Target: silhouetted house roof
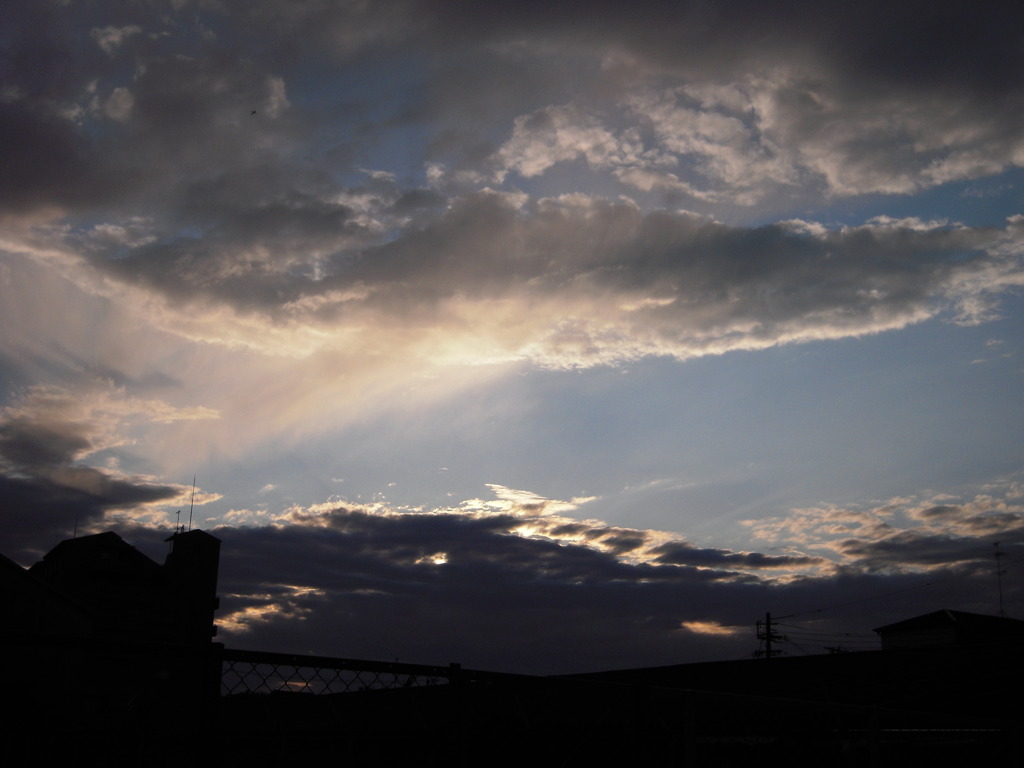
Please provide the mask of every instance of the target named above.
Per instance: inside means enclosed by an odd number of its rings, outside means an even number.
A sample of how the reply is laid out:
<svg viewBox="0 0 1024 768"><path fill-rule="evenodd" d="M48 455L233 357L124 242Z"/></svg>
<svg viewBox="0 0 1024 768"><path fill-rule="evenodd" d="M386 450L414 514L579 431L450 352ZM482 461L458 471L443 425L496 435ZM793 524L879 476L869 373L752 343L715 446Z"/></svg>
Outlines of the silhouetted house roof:
<svg viewBox="0 0 1024 768"><path fill-rule="evenodd" d="M0 588L7 631L12 631L37 634L60 634L85 637L95 634L98 623L95 613L79 601L35 576L7 557L0 555Z"/></svg>
<svg viewBox="0 0 1024 768"><path fill-rule="evenodd" d="M883 650L888 650L959 644L991 643L1024 640L1024 621L1009 618L944 609L873 629L880 635Z"/></svg>
<svg viewBox="0 0 1024 768"><path fill-rule="evenodd" d="M84 607L93 615L104 634L124 637L153 633L153 595L159 588L161 567L111 531L62 541L27 571L32 577L58 594Z"/></svg>
<svg viewBox="0 0 1024 768"><path fill-rule="evenodd" d="M944 609L875 629L882 637L883 650L848 653L694 663L662 667L606 671L572 677L610 683L670 688L751 697L778 697L775 706L784 711L790 701L881 707L911 711L926 711L1021 720L1024 705L1015 701L1011 706L992 696L992 690L1013 689L1021 682L1019 658L1024 647L1024 621Z"/></svg>
<svg viewBox="0 0 1024 768"><path fill-rule="evenodd" d="M0 625L0 676L9 692L5 752L11 742L29 761L69 765L86 753L101 757L105 765L136 765L141 762L165 765L205 765L211 755L203 754L206 738L168 739L167 727L187 714L188 722L210 724L220 685L219 645L212 642L220 541L199 530L172 535L170 553L162 566L110 532L63 541L28 570L0 555L0 596L3 600L3 621Z"/></svg>
<svg viewBox="0 0 1024 768"><path fill-rule="evenodd" d="M159 565L111 531L63 541L27 571L5 557L0 562L0 581L4 594L9 631L53 635L193 644L208 642L215 632L212 615L217 606L216 589L220 541L202 530L177 533L169 539L173 546L165 564Z"/></svg>

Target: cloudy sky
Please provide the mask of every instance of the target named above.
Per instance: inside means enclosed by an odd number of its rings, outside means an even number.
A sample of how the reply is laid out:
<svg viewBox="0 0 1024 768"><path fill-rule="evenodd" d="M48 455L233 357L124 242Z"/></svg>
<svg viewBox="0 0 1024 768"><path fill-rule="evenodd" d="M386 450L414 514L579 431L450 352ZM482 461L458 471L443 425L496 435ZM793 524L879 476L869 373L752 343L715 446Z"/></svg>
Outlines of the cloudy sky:
<svg viewBox="0 0 1024 768"><path fill-rule="evenodd" d="M223 538L221 639L231 646L515 670L564 671L741 657L758 648L753 623L767 611L791 617L791 651L870 646L871 628L935 608L999 611L993 543L1000 541L1006 613L1021 616L1020 565L1024 540L1024 324L1024 19L997 3L526 2L203 0L14 0L5 6L0 61L0 551L27 566L71 533L114 529L156 559L178 520Z"/></svg>

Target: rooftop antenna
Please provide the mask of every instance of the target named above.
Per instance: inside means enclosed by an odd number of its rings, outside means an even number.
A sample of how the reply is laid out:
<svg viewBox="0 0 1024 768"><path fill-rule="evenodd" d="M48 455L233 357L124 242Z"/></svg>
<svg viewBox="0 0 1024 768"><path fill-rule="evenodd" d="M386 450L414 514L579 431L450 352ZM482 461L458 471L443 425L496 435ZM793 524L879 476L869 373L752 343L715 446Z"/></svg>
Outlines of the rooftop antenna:
<svg viewBox="0 0 1024 768"><path fill-rule="evenodd" d="M1003 602L1002 576L1005 572L1005 569L1002 569L1000 559L1004 555L999 549L1000 542L994 542L994 554L996 566L996 571L998 587L999 605L999 617L1005 617Z"/></svg>
<svg viewBox="0 0 1024 768"><path fill-rule="evenodd" d="M191 500L190 505L190 509L188 530L191 531L192 525L192 515L194 504L195 485L196 481L196 477L194 475L193 483Z"/></svg>

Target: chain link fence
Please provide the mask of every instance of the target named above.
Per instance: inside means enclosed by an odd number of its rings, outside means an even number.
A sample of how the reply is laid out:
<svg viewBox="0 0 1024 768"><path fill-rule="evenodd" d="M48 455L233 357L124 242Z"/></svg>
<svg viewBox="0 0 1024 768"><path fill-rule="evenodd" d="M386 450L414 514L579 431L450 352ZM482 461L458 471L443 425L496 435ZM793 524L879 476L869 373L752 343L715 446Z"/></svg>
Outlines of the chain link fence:
<svg viewBox="0 0 1024 768"><path fill-rule="evenodd" d="M453 678L462 674L460 667L454 664L447 667L369 661L338 658L257 652L225 649L222 654L221 695L228 696L244 694L299 693L322 695L365 691L415 688L450 684Z"/></svg>

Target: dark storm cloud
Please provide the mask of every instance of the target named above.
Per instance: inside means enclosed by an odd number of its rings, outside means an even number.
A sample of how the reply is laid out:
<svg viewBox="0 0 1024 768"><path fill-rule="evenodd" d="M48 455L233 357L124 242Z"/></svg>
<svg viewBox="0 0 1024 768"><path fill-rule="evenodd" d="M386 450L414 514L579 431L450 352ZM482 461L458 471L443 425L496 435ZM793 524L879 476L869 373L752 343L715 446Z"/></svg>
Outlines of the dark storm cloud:
<svg viewBox="0 0 1024 768"><path fill-rule="evenodd" d="M934 120L937 137L979 128L1000 146L1011 140L1022 86L1010 73L1019 71L1022 55L1015 31L1020 14L1011 7L910 3L895 8L879 4L751 3L546 3L506 9L491 4L398 2L335 6L312 3L227 3L212 7L172 4L107 3L101 11L87 6L18 2L9 11L2 63L5 79L3 128L11 154L4 190L11 204L58 202L90 206L118 190L146 200L173 197L182 177L214 175L233 167L276 162L292 168L332 165L341 173L353 169L336 152L382 138L381 126L397 125L380 107L397 97L411 109L408 120L437 120L434 153L447 143L464 158L473 144L504 141L515 115L571 101L575 93L612 100L635 90L655 72L688 83L714 85L776 67L787 72L788 84L773 86L775 105L787 126L779 137L823 141L820 132L842 132L844 117L861 133L833 145L853 165L857 153L881 175L883 159L923 174L943 154L922 135L899 135L901 114ZM402 89L400 77L381 75L398 66L422 73L426 98L414 108L415 95L401 90L352 97L369 73L379 89ZM618 52L640 63L626 70L601 65ZM556 91L543 91L553 72L577 72ZM517 114L486 105L516 92ZM900 161L909 140L920 146L915 163ZM878 184L847 170L844 185ZM286 92L310 92L288 111ZM895 130L888 134L875 123L888 117ZM483 121L498 120L497 130L483 128ZM991 160L997 166L1011 161L1008 155Z"/></svg>
<svg viewBox="0 0 1024 768"><path fill-rule="evenodd" d="M463 516L411 514L383 517L338 508L328 528L224 529L216 532L226 540L221 590L234 596L224 602L225 613L243 611L236 618L250 631L230 634L238 645L287 647L358 656L411 659L414 655L463 661L468 664L537 671L562 663L569 670L627 663L628 658L668 658L697 644L679 622L705 614L711 597L705 588L725 573L683 568L624 564L611 555L583 546L509 535L510 517L474 519ZM278 607L272 614L253 613L247 622L245 608ZM729 594L754 596L750 588L737 584L729 588Z"/></svg>
<svg viewBox="0 0 1024 768"><path fill-rule="evenodd" d="M96 400L96 393L81 394L79 401L59 389L36 388L23 395L19 403L0 409L0 497L4 519L0 548L5 555L24 562L40 555L40 548L77 530L86 531L111 511L129 509L142 510L148 505L170 501L179 496L182 489L150 480L87 465L81 459L103 450L110 442L112 415L88 404L90 395Z"/></svg>
<svg viewBox="0 0 1024 768"><path fill-rule="evenodd" d="M61 466L36 476L16 474L0 476L0 498L4 499L0 507L4 520L4 531L0 538L0 552L27 566L44 554L48 547L71 535L76 528L83 531L102 520L105 514L112 510L170 500L179 495L180 489L162 485L139 483L114 479L99 470L81 467L72 469Z"/></svg>
<svg viewBox="0 0 1024 768"><path fill-rule="evenodd" d="M901 88L961 84L965 89L979 87L985 92L1020 88L1012 73L1024 55L1019 48L1019 9L997 3L966 7L963 3L912 1L896 5L880 2L849 4L795 0L767 4L749 0L728 0L714 3L653 0L634 2L525 2L514 7L476 4L469 0L421 4L438 23L432 31L451 40L511 40L574 41L581 46L621 45L638 57L654 64L730 74L768 58L804 60L812 57L815 64L861 82L898 84Z"/></svg>
<svg viewBox="0 0 1024 768"><path fill-rule="evenodd" d="M205 206L191 202L203 211L190 221L191 227L206 225L201 233L177 236L127 249L119 242L113 248L125 255L113 261L105 262L109 251L102 247L105 267L122 279L143 284L176 299L198 295L209 294L236 307L250 307L271 312L281 305L302 296L301 287L315 283L314 270L323 251L332 252L343 243L359 242L363 235L363 227L353 221L352 211L344 205L329 204L295 193L283 199L273 200L250 206L242 206L211 202Z"/></svg>
<svg viewBox="0 0 1024 768"><path fill-rule="evenodd" d="M102 189L103 179L98 173L89 148L70 126L54 119L25 113L0 104L0 164L4 169L4 179L0 186L0 205L7 211L22 211L49 204L63 204L80 205L93 190Z"/></svg>
<svg viewBox="0 0 1024 768"><path fill-rule="evenodd" d="M111 510L138 507L157 502L168 502L179 495L180 489L164 485L111 477L101 470L66 463L36 464L31 471L23 467L10 471L10 464L0 476L0 495L4 520L3 533L0 537L0 551L19 562L28 563L42 554L46 546L70 535L75 528L84 531L99 522ZM24 453L25 446L18 446L16 440L5 440L0 457L0 463L9 458L8 453Z"/></svg>
<svg viewBox="0 0 1024 768"><path fill-rule="evenodd" d="M786 517L750 522L757 541L796 545L804 552L819 551L839 556L843 567L871 573L889 574L916 571L924 573L950 568L965 572L992 572L993 543L1000 542L1005 551L1018 551L1024 541L1024 511L1019 503L1020 488L1018 483L1009 483L965 502L936 504L933 500L918 501L913 498L899 498L874 508L849 510L837 508L795 510Z"/></svg>
<svg viewBox="0 0 1024 768"><path fill-rule="evenodd" d="M827 186L836 192L903 191L1001 168L1012 161L1019 83L996 72L1016 71L1020 52L1008 32L998 31L968 68L962 46L948 46L950 29L974 42L983 30L1012 28L996 11L917 5L882 12L874 5L836 8L793 2L769 10L752 3L538 4L515 10L461 3L386 3L367 7L267 2L203 7L112 5L99 12L15 3L13 33L5 39L2 144L12 154L0 192L14 209L59 205L123 228L135 220L140 236L111 244L91 218L71 222L70 241L112 274L179 298L199 292L248 310L274 313L289 302L362 283L383 289L368 308L383 312L463 294L482 299L534 280L547 292L584 284L619 299L676 299L676 307L639 311L637 326L661 316L650 330L671 339L699 313L719 324L753 324L768 343L781 325L818 312L869 331L935 297L951 269L943 263L977 251L984 234L963 232L835 234L801 239L779 227L745 231L607 204L586 212L535 202L515 210L479 188L512 171L531 178L576 158L637 186L699 189L678 177L678 158L692 157L712 199L756 197L776 184ZM426 154L408 158L417 169L457 132L461 165L439 170L433 191L407 176L366 183L361 155L384 160L408 140L390 132L422 130ZM554 68L575 72L560 94L523 91L516 114L486 108L487 127L465 106L507 90L498 85ZM730 86L724 78L761 72L766 62L777 62L786 77ZM476 179L445 207L442 193L460 175ZM603 125L601 101L636 126ZM624 51L645 65L597 66ZM476 63L458 79L448 70L463 54ZM418 71L425 98L401 84ZM737 304L738 315L721 318L719 301ZM401 101L408 117L396 120L392 100ZM679 315L695 302L710 311ZM377 92L358 95L361 77ZM630 290L655 292L653 297L624 296Z"/></svg>
<svg viewBox="0 0 1024 768"><path fill-rule="evenodd" d="M0 162L7 171L0 185L0 203L7 212L55 205L91 209L95 204L116 202L126 180L116 172L117 157L101 133L83 131L83 121L90 108L99 109L91 90L110 66L109 59L89 35L90 18L81 4L15 2L6 6L4 28L0 42L0 72L3 86L0 95Z"/></svg>
<svg viewBox="0 0 1024 768"><path fill-rule="evenodd" d="M680 565L707 566L726 568L740 568L763 569L820 566L827 562L823 558L791 555L773 556L755 552L734 552L713 548L698 548L683 542L672 542L652 549L652 554L656 555L655 562Z"/></svg>
<svg viewBox="0 0 1024 768"><path fill-rule="evenodd" d="M917 514L920 519L939 518L949 517L957 515L960 511L959 506L943 505L936 505L919 511Z"/></svg>
<svg viewBox="0 0 1024 768"><path fill-rule="evenodd" d="M180 327L196 327L191 303L202 300L217 308L201 337L233 344L232 326L221 321L233 312L267 331L254 339L273 339L275 325L292 323L320 344L356 331L366 348L407 348L414 354L434 355L429 343L467 338L468 346L496 359L530 359L549 368L611 364L647 355L690 357L797 342L878 333L941 316L971 325L997 317L1000 296L1024 282L1019 255L1020 223L1012 222L1003 230L880 218L862 226L829 230L799 220L751 229L733 227L688 213L642 212L633 204L585 197L531 202L518 195L483 192L452 201L443 215L398 232L397 196L389 180L350 189L348 196L329 202L299 191L251 205L234 204L218 182L192 202L194 231L171 234L141 219L63 235L103 273L169 299L168 311L185 313Z"/></svg>
<svg viewBox="0 0 1024 768"><path fill-rule="evenodd" d="M537 297L595 291L625 302L641 298L662 301L634 313L637 325L661 319L683 337L699 314L707 324L755 323L768 339L778 325L831 313L837 323L870 325L927 308L929 303L957 290L957 281L992 268L1014 269L1014 261L992 258L983 250L1003 233L943 226L924 231L900 223L811 234L783 224L743 230L685 214L643 214L631 205L593 200L583 207L547 201L520 210L503 198L485 194L462 199L433 224L406 233L385 245L356 247L375 238L349 206L319 201L298 193L246 207L209 194L198 196L196 220L207 224L202 237L190 236L132 246L85 240L102 259L115 248L120 256L106 268L175 295L188 290L205 290L231 304L270 311L295 298L363 285L376 293L360 307L387 312L399 306L428 306L461 294L471 299ZM368 191L365 202L387 217L392 201Z"/></svg>
<svg viewBox="0 0 1024 768"><path fill-rule="evenodd" d="M878 541L852 539L839 542L837 548L839 552L865 569L882 570L902 569L911 566L934 566L961 563L982 563L991 560L994 542L991 530L978 531L976 535L956 535L917 530L911 530L897 533ZM1012 548L1024 545L1024 520L1017 519L1015 526L1012 520L1006 520L998 536L1004 546Z"/></svg>
<svg viewBox="0 0 1024 768"><path fill-rule="evenodd" d="M769 609L796 630L815 633L809 644L871 647L870 628L952 604L987 612L988 562L952 557L926 576L847 566L822 574L772 581L766 578L784 564L820 564L818 558L775 556L699 548L682 543L661 545L659 562L630 562L581 542L514 535L509 531L531 515L431 513L336 505L316 513L293 511L286 524L252 528L217 527L213 532L223 539L221 577L221 637L229 646L430 663L457 661L472 667L529 672L567 672L748 656L757 646L753 623ZM555 522L550 531L579 535L583 531ZM138 529L135 538L156 542L157 533ZM666 564L673 560L689 560L686 566Z"/></svg>
<svg viewBox="0 0 1024 768"><path fill-rule="evenodd" d="M578 5L552 12L540 8L502 25L477 16L468 37L492 35L550 46L601 49L609 57L601 107L591 109L583 88L572 103L592 126L605 124L624 146L627 135L615 130L608 109L608 91L617 89L632 106L638 126L654 132L655 140L644 139L643 147L668 162L654 175L654 167L633 157L614 172L629 185L679 190L696 198L753 202L775 190L786 195L824 193L842 196L872 192L907 193L951 180L994 173L1020 162L1020 141L1015 126L1024 91L1009 73L1020 69L1022 54L1016 33L1021 13L1011 7L981 9L953 4L906 4L897 9L869 4L790 3L765 5L739 2L719 4L610 4L584 12ZM512 165L530 177L542 171L535 153L560 140L550 133L536 132L532 166ZM589 154L590 166L622 163L621 147L610 155ZM697 188L670 172L678 165L695 164ZM580 146L578 136L562 149Z"/></svg>
<svg viewBox="0 0 1024 768"><path fill-rule="evenodd" d="M75 454L89 448L91 444L79 425L55 423L36 423L25 420L12 420L0 426L0 455L20 469L29 469L70 462Z"/></svg>
<svg viewBox="0 0 1024 768"><path fill-rule="evenodd" d="M602 328L619 327L620 339L600 340L586 326L575 329L595 349L627 339L653 350L684 356L736 346L871 332L922 319L951 306L969 321L972 317L958 302L969 297L962 289L990 270L1005 272L1012 283L1020 280L1015 259L991 258L983 249L1000 237L999 233L952 227L919 230L910 225L878 225L810 235L783 224L751 230L734 228L686 215L642 214L631 206L593 201L581 208L549 202L521 211L490 195L463 201L436 224L370 251L323 281L323 291L351 285L366 285L373 293L364 305L369 309L418 308L430 316L450 298L518 300L532 307L534 328L528 332L542 337L571 315ZM564 306L545 307L543 301L562 296Z"/></svg>
<svg viewBox="0 0 1024 768"><path fill-rule="evenodd" d="M173 206L188 180L274 159L278 154L266 150L271 136L288 136L287 121L250 120L253 108L273 114L282 107L275 94L273 74L235 46L241 42L230 35L218 36L193 14L178 15L169 7L108 4L94 14L82 4L14 3L1 60L5 87L0 99L0 125L11 170L0 189L12 206L59 204L91 213L97 204L124 206L137 210L156 203ZM211 20L223 21L223 15L214 12ZM126 20L123 26L109 24L119 18Z"/></svg>

